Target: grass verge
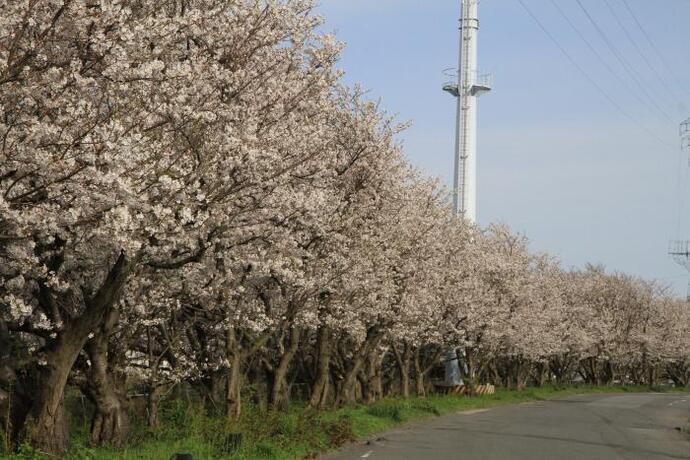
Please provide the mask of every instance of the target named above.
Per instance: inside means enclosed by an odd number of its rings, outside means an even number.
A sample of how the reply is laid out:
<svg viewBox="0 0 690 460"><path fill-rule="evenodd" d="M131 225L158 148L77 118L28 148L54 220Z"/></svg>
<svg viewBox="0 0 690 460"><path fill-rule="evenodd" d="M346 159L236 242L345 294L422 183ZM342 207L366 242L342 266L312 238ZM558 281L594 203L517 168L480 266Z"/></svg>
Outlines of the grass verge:
<svg viewBox="0 0 690 460"><path fill-rule="evenodd" d="M222 418L212 418L205 415L201 407L178 402L167 405L162 414L162 428L154 430L142 427L138 429L129 446L121 450L87 448L87 426L80 427L74 437L74 446L65 458L69 460L103 459L132 460L137 459L168 460L175 453L190 453L197 459L293 459L314 458L317 454L336 449L349 441L365 439L405 423L467 410L480 409L538 400L544 400L576 394L650 391L646 388L634 387L605 387L573 386L532 388L521 391L498 390L496 394L471 398L454 396L432 395L424 399L416 398L409 399L389 398L368 406L355 406L319 412L295 404L288 412L266 413L248 405L241 421L229 427ZM28 448L16 455L1 458L22 459L45 458ZM652 389L651 391L670 391L662 389Z"/></svg>

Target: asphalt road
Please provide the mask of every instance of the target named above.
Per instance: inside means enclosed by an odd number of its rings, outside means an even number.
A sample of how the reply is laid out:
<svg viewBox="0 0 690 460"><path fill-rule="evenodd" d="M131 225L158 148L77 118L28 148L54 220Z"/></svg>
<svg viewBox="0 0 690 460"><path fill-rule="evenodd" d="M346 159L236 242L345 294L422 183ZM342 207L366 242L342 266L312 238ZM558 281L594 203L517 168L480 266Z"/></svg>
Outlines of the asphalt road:
<svg viewBox="0 0 690 460"><path fill-rule="evenodd" d="M616 394L575 396L555 400L460 413L410 425L382 435L378 440L350 446L342 451L322 458L329 460L360 459L381 460L492 459L646 459L690 459L690 438L674 428L687 424L690 416L690 394Z"/></svg>

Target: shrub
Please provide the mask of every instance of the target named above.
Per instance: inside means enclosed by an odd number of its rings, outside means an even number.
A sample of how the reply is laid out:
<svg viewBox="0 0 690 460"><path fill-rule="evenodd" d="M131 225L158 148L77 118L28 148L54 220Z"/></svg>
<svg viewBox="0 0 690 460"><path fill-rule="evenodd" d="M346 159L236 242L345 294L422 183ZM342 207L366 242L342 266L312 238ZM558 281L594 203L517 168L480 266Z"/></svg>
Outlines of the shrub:
<svg viewBox="0 0 690 460"><path fill-rule="evenodd" d="M404 421L403 410L400 404L396 403L389 404L379 404L368 407L366 412L371 415L382 418L388 418L398 422Z"/></svg>
<svg viewBox="0 0 690 460"><path fill-rule="evenodd" d="M334 447L340 447L346 443L354 441L356 438L354 433L352 420L348 417L345 416L333 421L326 423L325 428L326 433L329 437L330 445Z"/></svg>

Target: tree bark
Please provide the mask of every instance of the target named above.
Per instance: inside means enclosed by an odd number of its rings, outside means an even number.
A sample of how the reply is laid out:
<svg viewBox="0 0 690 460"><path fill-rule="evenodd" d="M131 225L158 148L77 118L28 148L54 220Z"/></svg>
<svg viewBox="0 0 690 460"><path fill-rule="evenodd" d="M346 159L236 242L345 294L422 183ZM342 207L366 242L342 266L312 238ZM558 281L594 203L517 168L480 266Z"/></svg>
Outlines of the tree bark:
<svg viewBox="0 0 690 460"><path fill-rule="evenodd" d="M271 336L271 334L267 332L256 338L250 346L244 347L243 343L247 338L242 330L238 330L233 327L226 328L226 356L230 366L226 388L226 415L230 423L239 420L241 413L241 389L243 377L242 369L247 359L252 356L263 347Z"/></svg>
<svg viewBox="0 0 690 460"><path fill-rule="evenodd" d="M410 396L410 381L411 353L411 349L406 343L403 346L402 354L394 344L392 348L398 367L400 378L400 388L401 396L407 400Z"/></svg>
<svg viewBox="0 0 690 460"><path fill-rule="evenodd" d="M565 383L569 383L572 375L573 367L573 360L568 354L560 356L553 357L549 362L549 372L555 376L556 383L560 385Z"/></svg>
<svg viewBox="0 0 690 460"><path fill-rule="evenodd" d="M226 390L226 414L229 422L233 422L239 420L241 413L241 369L243 357L233 328L229 328L226 332L226 350L230 366Z"/></svg>
<svg viewBox="0 0 690 460"><path fill-rule="evenodd" d="M666 366L666 371L669 376L673 381L676 386L681 387L685 387L690 386L690 365L684 361L673 363L668 363Z"/></svg>
<svg viewBox="0 0 690 460"><path fill-rule="evenodd" d="M354 357L349 370L347 372L338 393L337 400L337 405L353 404L356 400L356 391L357 375L361 369L364 363L364 358L359 354Z"/></svg>
<svg viewBox="0 0 690 460"><path fill-rule="evenodd" d="M68 428L66 422L64 406L64 389L73 363L81 347L75 351L76 345L72 344L71 346L63 345L48 356L49 364L40 373L41 379L28 416L25 421L26 434L28 441L34 448L49 454L58 456L66 451L69 447Z"/></svg>
<svg viewBox="0 0 690 460"><path fill-rule="evenodd" d="M275 371L271 393L271 398L270 402L272 410L286 408L289 402L289 390L287 386L287 376L290 366L299 346L302 332L299 328L293 326L290 335L289 345L281 357L278 366Z"/></svg>
<svg viewBox="0 0 690 460"><path fill-rule="evenodd" d="M163 386L155 386L157 387L150 388L147 397L147 410L148 414L147 418L148 426L155 429L159 427L158 412L160 398L163 393Z"/></svg>
<svg viewBox="0 0 690 460"><path fill-rule="evenodd" d="M376 399L381 399L384 395L383 370L383 356L377 356L375 361L373 370L374 372L372 383L375 393Z"/></svg>
<svg viewBox="0 0 690 460"><path fill-rule="evenodd" d="M512 363L511 367L513 371L513 377L515 382L515 386L518 391L521 391L525 389L527 385L527 382L532 370L532 362L525 359L521 357L517 357L512 359Z"/></svg>
<svg viewBox="0 0 690 460"><path fill-rule="evenodd" d="M371 404L382 397L383 389L380 370L381 358L374 348L370 353L366 360L366 368L364 371L364 377L362 382L363 396L364 399L367 404Z"/></svg>
<svg viewBox="0 0 690 460"><path fill-rule="evenodd" d="M122 252L94 296L86 302L86 307L82 315L65 322L64 326L46 352L47 364L40 369L40 379L37 383L38 387L28 416L25 422L26 439L35 448L50 455L58 456L68 450L69 442L64 407L64 391L69 375L78 355L83 348L89 336L102 322L106 313L117 300L131 268L130 264Z"/></svg>
<svg viewBox="0 0 690 460"><path fill-rule="evenodd" d="M426 397L426 393L424 377L422 374L417 374L415 380L415 387L416 393L418 397L424 398Z"/></svg>
<svg viewBox="0 0 690 460"><path fill-rule="evenodd" d="M597 358L595 357L589 357L584 359L581 363L581 373L583 377L588 384L595 385L600 385L600 376L598 370L598 366L596 362Z"/></svg>
<svg viewBox="0 0 690 460"><path fill-rule="evenodd" d="M656 369L653 365L649 364L648 365L648 373L647 371L648 377L648 383L650 387L654 387L656 384L657 376Z"/></svg>
<svg viewBox="0 0 690 460"><path fill-rule="evenodd" d="M309 402L309 406L313 408L325 408L328 398L329 376L330 360L332 351L331 344L331 332L329 326L321 326L318 331L316 349L317 347L316 370L316 377L315 382Z"/></svg>
<svg viewBox="0 0 690 460"><path fill-rule="evenodd" d="M415 388L417 396L422 397L426 397L426 377L431 370L437 365L442 353L440 350L435 353L425 368L422 360L421 349L417 348L415 351L413 360L415 379Z"/></svg>
<svg viewBox="0 0 690 460"><path fill-rule="evenodd" d="M217 371L211 371L207 383L207 391L208 409L214 416L218 416L222 413L224 394L223 394L227 384L227 376L225 372Z"/></svg>
<svg viewBox="0 0 690 460"><path fill-rule="evenodd" d="M85 348L90 360L90 366L88 376L87 393L95 406L91 427L91 443L95 446L107 446L121 447L129 434L130 424L126 404L126 397L124 393L124 382L119 382L112 367L109 352L109 339L119 319L119 313L115 310L110 310L106 315L104 322L94 336L86 344Z"/></svg>
<svg viewBox="0 0 690 460"><path fill-rule="evenodd" d="M420 353L418 348L415 353L413 362L414 366L415 382L415 387L416 395L422 398L426 397L426 393L424 381L425 376L422 367Z"/></svg>
<svg viewBox="0 0 690 460"><path fill-rule="evenodd" d="M465 347L465 362L467 366L467 376L466 374L467 385L472 389L477 382L478 372L478 360L475 351L469 347Z"/></svg>
<svg viewBox="0 0 690 460"><path fill-rule="evenodd" d="M496 359L492 359L489 364L490 371L493 377L493 381L498 385L502 385L505 387L507 387L506 383L503 380L500 373L498 368L498 364Z"/></svg>
<svg viewBox="0 0 690 460"><path fill-rule="evenodd" d="M14 451L20 441L20 432L29 411L35 383L38 379L36 373L26 379L32 386L27 388L19 378L15 368L17 361L17 357L14 352L13 340L5 323L0 317L0 429L4 435L4 447L6 452Z"/></svg>
<svg viewBox="0 0 690 460"><path fill-rule="evenodd" d="M602 370L601 381L603 381L607 386L612 384L613 376L613 368L610 360L607 360Z"/></svg>
<svg viewBox="0 0 690 460"><path fill-rule="evenodd" d="M99 343L94 346L88 346L88 352L91 363L91 370L89 374L88 394L95 407L91 425L91 443L95 446L102 446L107 445L117 447L121 447L128 436L130 427L125 398L114 377L108 369L107 354Z"/></svg>
<svg viewBox="0 0 690 460"><path fill-rule="evenodd" d="M382 337L382 335L377 327L371 327L367 332L367 336L364 342L359 348L354 357L342 383L337 399L337 405L351 404L356 401L356 390L357 376L362 369L366 358L378 345Z"/></svg>
<svg viewBox="0 0 690 460"><path fill-rule="evenodd" d="M548 365L544 363L540 362L535 365L534 374L535 385L539 387L543 387L546 383L548 370Z"/></svg>

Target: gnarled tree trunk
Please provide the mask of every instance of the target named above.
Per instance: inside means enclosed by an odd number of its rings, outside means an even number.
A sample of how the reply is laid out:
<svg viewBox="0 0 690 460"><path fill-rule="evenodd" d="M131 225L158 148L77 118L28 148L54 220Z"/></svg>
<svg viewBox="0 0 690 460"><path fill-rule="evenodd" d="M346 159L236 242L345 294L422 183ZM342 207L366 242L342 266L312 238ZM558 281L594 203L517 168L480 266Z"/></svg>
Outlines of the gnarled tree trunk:
<svg viewBox="0 0 690 460"><path fill-rule="evenodd" d="M330 327L323 325L318 329L316 348L317 352L316 361L316 377L309 402L309 406L313 408L321 408L325 407L328 399L329 375L330 361L332 350L332 339Z"/></svg>
<svg viewBox="0 0 690 460"><path fill-rule="evenodd" d="M116 301L129 273L131 267L123 251L94 296L86 301L86 307L83 313L78 317L65 321L63 328L48 348L46 354L46 365L40 369L40 379L36 383L38 387L25 423L26 438L33 447L52 455L60 455L67 450L69 443L64 407L64 391L69 375L78 355L83 348L89 336L103 321L106 314Z"/></svg>
<svg viewBox="0 0 690 460"><path fill-rule="evenodd" d="M39 372L40 380L28 415L25 421L25 429L28 442L37 449L43 452L55 455L63 454L69 448L69 440L64 405L64 389L72 366L81 348L77 342L78 338L74 337L70 344L62 345L48 355L48 364Z"/></svg>
<svg viewBox="0 0 690 460"><path fill-rule="evenodd" d="M426 397L426 377L431 370L437 365L441 355L441 351L437 351L427 363L426 367L423 361L422 350L420 347L415 350L413 364L414 364L415 384L415 388L417 396L422 397Z"/></svg>
<svg viewBox="0 0 690 460"><path fill-rule="evenodd" d="M412 355L411 348L408 344L404 344L401 352L394 343L392 348L398 368L400 379L400 388L401 396L406 399L410 397L410 372Z"/></svg>
<svg viewBox="0 0 690 460"><path fill-rule="evenodd" d="M370 404L381 398L383 394L383 387L381 375L381 357L375 348L369 354L366 360L366 367L363 372L362 389L364 401L368 404Z"/></svg>
<svg viewBox="0 0 690 460"><path fill-rule="evenodd" d="M337 399L337 405L350 404L356 402L356 391L357 377L363 366L368 355L373 352L378 345L382 337L382 333L378 327L370 327L365 340L358 349L353 358L343 380Z"/></svg>
<svg viewBox="0 0 690 460"><path fill-rule="evenodd" d="M124 393L124 382L119 381L112 367L112 357L108 354L109 339L119 319L119 313L115 310L110 310L107 314L104 322L92 338L86 344L85 348L89 357L90 365L88 376L87 393L95 407L91 425L91 444L97 446L107 445L117 447L122 446L128 436L130 427L129 418L126 405L126 397Z"/></svg>
<svg viewBox="0 0 690 460"><path fill-rule="evenodd" d="M302 332L300 328L293 327L290 334L289 345L281 357L278 365L274 373L273 384L271 390L270 404L272 409L278 409L287 407L289 397L288 393L287 376L290 366L299 347Z"/></svg>

